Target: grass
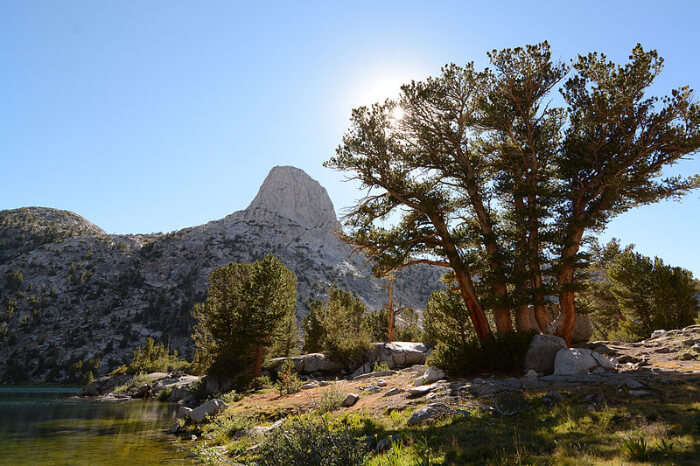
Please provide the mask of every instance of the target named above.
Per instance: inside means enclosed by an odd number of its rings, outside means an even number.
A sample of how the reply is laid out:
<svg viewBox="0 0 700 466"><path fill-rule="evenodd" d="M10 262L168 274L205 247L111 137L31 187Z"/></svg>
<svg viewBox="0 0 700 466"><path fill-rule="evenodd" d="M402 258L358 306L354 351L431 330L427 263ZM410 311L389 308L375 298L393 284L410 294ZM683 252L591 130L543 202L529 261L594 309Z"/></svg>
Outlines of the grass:
<svg viewBox="0 0 700 466"><path fill-rule="evenodd" d="M466 399L463 406L469 413L418 426L407 426L407 419L418 404L403 410L384 411L328 409L324 415L332 429L344 429L368 447L365 463L372 466L466 464L505 465L609 465L632 464L697 464L700 451L700 392L696 379L672 384L651 384L652 397L634 398L612 386L591 386L559 391L566 395L558 404L545 403L542 399L543 393L525 393L525 399L530 408L512 416L497 415L493 411L478 409L476 400ZM230 416L244 416L241 407L252 408L241 399L214 421L215 427L210 429L208 445L225 445L233 462L249 464L261 460L255 445L261 441L242 435L242 427L272 422L277 419L268 412L246 412L253 417L234 420ZM375 449L379 441L387 438L394 439L383 452ZM594 403L585 400L591 394L602 395L603 402ZM279 415L296 416L290 412L280 412Z"/></svg>

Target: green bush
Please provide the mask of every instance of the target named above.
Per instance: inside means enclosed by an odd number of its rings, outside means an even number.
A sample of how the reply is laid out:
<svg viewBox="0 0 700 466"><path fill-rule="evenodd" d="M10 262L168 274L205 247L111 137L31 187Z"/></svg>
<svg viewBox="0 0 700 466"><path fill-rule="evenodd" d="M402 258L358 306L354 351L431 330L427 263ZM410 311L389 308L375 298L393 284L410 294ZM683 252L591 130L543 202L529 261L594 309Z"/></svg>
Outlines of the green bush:
<svg viewBox="0 0 700 466"><path fill-rule="evenodd" d="M318 410L319 412L324 413L333 411L341 407L343 400L344 402L345 395L343 391L339 389L336 385L330 385L326 390L322 392L319 403Z"/></svg>
<svg viewBox="0 0 700 466"><path fill-rule="evenodd" d="M299 392L303 383L299 377L297 376L294 363L290 360L285 360L277 374L278 380L276 384L276 388L279 392L281 396L294 393Z"/></svg>
<svg viewBox="0 0 700 466"><path fill-rule="evenodd" d="M440 342L429 357L427 363L432 366L438 367L446 371L453 376L467 375L482 371L516 372L522 370L526 352L535 332L513 332L504 334L496 334L492 338L480 343L476 338L465 343L457 342Z"/></svg>
<svg viewBox="0 0 700 466"><path fill-rule="evenodd" d="M132 362L126 368L125 372L129 374L139 374L153 372L169 372L175 370L182 370L187 371L189 364L187 361L179 359L176 351L170 352L170 349L163 344L157 343L149 337L143 347L137 347L133 354ZM124 371L123 366L112 371L113 375Z"/></svg>
<svg viewBox="0 0 700 466"><path fill-rule="evenodd" d="M305 352L325 352L333 360L349 367L364 359L371 344L370 333L364 317L366 307L359 297L348 292L332 287L328 293L328 302L315 301L311 304L309 313L305 318L303 323Z"/></svg>
<svg viewBox="0 0 700 466"><path fill-rule="evenodd" d="M252 390L257 390L270 388L274 385L270 377L264 375L264 376L257 377L252 380L248 388Z"/></svg>
<svg viewBox="0 0 700 466"><path fill-rule="evenodd" d="M305 415L292 418L284 423L276 435L267 436L260 448L261 456L260 464L266 466L298 465L317 466L359 466L363 464L367 453L367 448L363 442L355 438L353 430L340 424L331 425L326 417Z"/></svg>

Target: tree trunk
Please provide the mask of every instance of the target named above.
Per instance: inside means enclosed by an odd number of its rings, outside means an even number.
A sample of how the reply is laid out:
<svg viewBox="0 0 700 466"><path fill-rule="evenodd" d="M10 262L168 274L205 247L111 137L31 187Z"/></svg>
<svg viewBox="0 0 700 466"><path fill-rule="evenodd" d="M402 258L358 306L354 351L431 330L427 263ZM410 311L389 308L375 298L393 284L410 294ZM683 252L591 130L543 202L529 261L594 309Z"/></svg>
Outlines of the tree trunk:
<svg viewBox="0 0 700 466"><path fill-rule="evenodd" d="M579 249L581 240L583 236L584 229L580 227L574 230L569 236L569 241L568 245L564 250L561 257L561 266L558 279L560 290L559 300L561 316L558 332L561 337L566 341L567 345L571 346L571 334L576 318L575 296L574 285L575 266L574 261Z"/></svg>
<svg viewBox="0 0 700 466"><path fill-rule="evenodd" d="M492 285L492 291L498 303L493 308L494 317L496 328L498 333L507 333L513 331L513 324L509 307L502 302L506 299L507 291L505 283L499 280Z"/></svg>
<svg viewBox="0 0 700 466"><path fill-rule="evenodd" d="M477 189L470 189L469 193L484 239L484 244L487 254L487 261L492 274L491 290L496 300L493 310L497 333L507 333L513 331L513 324L510 309L507 302L507 291L506 278L504 270L504 265L499 255L500 248L493 236L494 234L490 217L485 209L483 201Z"/></svg>
<svg viewBox="0 0 700 466"><path fill-rule="evenodd" d="M485 315L481 306L477 301L474 287L470 277L463 270L455 270L455 276L459 285L460 293L470 313L470 317L478 338L482 341L490 338L491 332Z"/></svg>
<svg viewBox="0 0 700 466"><path fill-rule="evenodd" d="M548 315L544 303L536 303L534 307L534 313L536 322L539 332L545 333L548 325L549 321Z"/></svg>
<svg viewBox="0 0 700 466"><path fill-rule="evenodd" d="M395 317L393 305L393 278L390 278L388 284L388 311L387 309L388 323L387 338L388 342L394 341Z"/></svg>
<svg viewBox="0 0 700 466"><path fill-rule="evenodd" d="M517 308L515 320L517 332L536 330L538 325L530 319L530 308L528 304L522 304Z"/></svg>
<svg viewBox="0 0 700 466"><path fill-rule="evenodd" d="M263 359L263 353L264 349L262 345L258 345L256 349L256 355L254 375L256 378L261 376Z"/></svg>

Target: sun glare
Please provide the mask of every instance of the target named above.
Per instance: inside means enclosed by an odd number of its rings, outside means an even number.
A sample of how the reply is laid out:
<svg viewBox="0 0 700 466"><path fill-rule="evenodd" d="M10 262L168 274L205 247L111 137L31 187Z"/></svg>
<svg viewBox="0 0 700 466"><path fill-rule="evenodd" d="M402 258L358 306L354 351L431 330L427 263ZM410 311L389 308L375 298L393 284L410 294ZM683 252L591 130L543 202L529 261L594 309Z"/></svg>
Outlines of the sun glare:
<svg viewBox="0 0 700 466"><path fill-rule="evenodd" d="M401 107L397 105L392 111L391 114L392 119L397 120L401 120L404 116L404 111Z"/></svg>

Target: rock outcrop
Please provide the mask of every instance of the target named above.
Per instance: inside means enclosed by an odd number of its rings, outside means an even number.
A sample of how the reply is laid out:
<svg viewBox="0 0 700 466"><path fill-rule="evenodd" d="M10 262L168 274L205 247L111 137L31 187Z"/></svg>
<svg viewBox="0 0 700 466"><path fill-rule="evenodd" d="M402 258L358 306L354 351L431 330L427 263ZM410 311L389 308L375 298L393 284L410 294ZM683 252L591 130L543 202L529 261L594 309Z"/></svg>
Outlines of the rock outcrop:
<svg viewBox="0 0 700 466"><path fill-rule="evenodd" d="M232 262L251 262L272 253L296 274L298 281L297 313L300 319L308 310L308 302L325 296L329 284L355 292L372 308L380 308L386 299L385 283L371 276L366 259L336 237L339 227L332 203L323 186L295 167L274 167L248 208L207 224L166 234L110 235L74 213L45 208L26 208L0 212L0 382L81 382L91 374L98 377L129 359L136 346L142 345L148 336L168 343L186 357L191 355L192 305L204 300L209 276L212 270ZM394 283L394 295L405 305L423 309L432 290L439 286L440 270L419 266L401 271Z"/></svg>

